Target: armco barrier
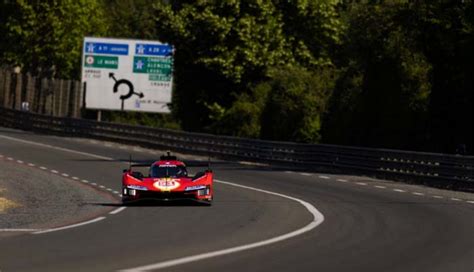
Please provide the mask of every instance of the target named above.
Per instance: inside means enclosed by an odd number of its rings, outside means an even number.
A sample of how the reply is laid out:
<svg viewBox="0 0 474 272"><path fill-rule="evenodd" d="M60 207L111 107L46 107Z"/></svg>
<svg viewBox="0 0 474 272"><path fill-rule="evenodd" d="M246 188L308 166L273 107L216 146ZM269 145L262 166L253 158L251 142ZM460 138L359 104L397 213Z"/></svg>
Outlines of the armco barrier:
<svg viewBox="0 0 474 272"><path fill-rule="evenodd" d="M207 155L227 159L265 163L275 166L313 171L326 171L349 174L359 174L372 176L385 179L391 179L440 187L473 191L474 187L473 169L474 163L474 156L466 156L364 148L330 145L267 141L169 130L139 126L135 126L79 119L48 116L3 108L0 108L0 126L9 127L40 132L72 136L96 138L176 151L192 154Z"/></svg>

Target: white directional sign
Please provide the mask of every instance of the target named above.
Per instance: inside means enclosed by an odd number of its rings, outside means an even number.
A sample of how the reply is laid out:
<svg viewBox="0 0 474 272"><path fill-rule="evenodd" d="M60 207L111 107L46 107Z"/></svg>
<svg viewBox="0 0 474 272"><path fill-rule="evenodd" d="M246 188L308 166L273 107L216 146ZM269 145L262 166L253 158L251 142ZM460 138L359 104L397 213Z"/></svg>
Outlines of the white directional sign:
<svg viewBox="0 0 474 272"><path fill-rule="evenodd" d="M173 61L173 46L155 41L148 41L116 39L84 37L82 71L82 81L85 85L86 108L91 109L122 110L135 111L158 112L168 113L170 111L167 105L171 100Z"/></svg>

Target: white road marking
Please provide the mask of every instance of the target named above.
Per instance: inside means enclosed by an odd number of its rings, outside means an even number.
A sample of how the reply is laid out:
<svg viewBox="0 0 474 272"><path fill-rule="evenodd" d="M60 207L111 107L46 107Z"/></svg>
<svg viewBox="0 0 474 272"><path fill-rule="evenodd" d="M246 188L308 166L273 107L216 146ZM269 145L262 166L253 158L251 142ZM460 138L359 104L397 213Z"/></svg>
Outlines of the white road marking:
<svg viewBox="0 0 474 272"><path fill-rule="evenodd" d="M321 175L317 176L322 179L330 179L330 177Z"/></svg>
<svg viewBox="0 0 474 272"><path fill-rule="evenodd" d="M98 186L103 189L106 188L106 187L102 185Z"/></svg>
<svg viewBox="0 0 474 272"><path fill-rule="evenodd" d="M361 182L356 182L355 184L363 186L367 186L367 183Z"/></svg>
<svg viewBox="0 0 474 272"><path fill-rule="evenodd" d="M23 164L24 162L21 160L17 160L17 163Z"/></svg>
<svg viewBox="0 0 474 272"><path fill-rule="evenodd" d="M113 145L114 144L106 143L105 146L108 147L112 147Z"/></svg>
<svg viewBox="0 0 474 272"><path fill-rule="evenodd" d="M2 138L14 141L26 143L30 144L49 148L67 152L83 155L89 156L100 159L109 160L114 160L111 158L102 156L85 152L64 148L59 147L41 143L30 141L18 139L12 137L1 135L0 134L0 138Z"/></svg>
<svg viewBox="0 0 474 272"><path fill-rule="evenodd" d="M148 265L122 270L120 271L144 271L160 269L197 261L238 252L264 246L282 241L287 239L292 238L312 230L324 221L324 217L312 204L297 198L282 194L257 188L219 180L215 180L215 182L227 185L246 189L264 193L281 197L295 201L299 203L306 208L309 213L313 215L313 220L308 224L301 228L291 232L265 240L244 245L199 254L175 259Z"/></svg>
<svg viewBox="0 0 474 272"><path fill-rule="evenodd" d="M290 174L295 173L292 171L285 171L285 173Z"/></svg>
<svg viewBox="0 0 474 272"><path fill-rule="evenodd" d="M89 181L84 179L82 179L81 182L85 183L89 183Z"/></svg>
<svg viewBox="0 0 474 272"><path fill-rule="evenodd" d="M66 226L57 228L48 229L35 232L31 233L34 234L40 234L58 231L67 229L74 228L97 222L102 220L106 218L107 217L97 217L97 218L87 221L79 223Z"/></svg>
<svg viewBox="0 0 474 272"><path fill-rule="evenodd" d="M345 179L337 179L337 181L341 182L345 182L344 183L349 181Z"/></svg>
<svg viewBox="0 0 474 272"><path fill-rule="evenodd" d="M58 174L59 172L58 171L53 169L54 170L51 170L49 171L55 174Z"/></svg>
<svg viewBox="0 0 474 272"><path fill-rule="evenodd" d="M0 229L0 232L28 232L41 231L41 229L28 229L24 228L26 229Z"/></svg>
<svg viewBox="0 0 474 272"><path fill-rule="evenodd" d="M0 158L3 158L4 156L0 154Z"/></svg>
<svg viewBox="0 0 474 272"><path fill-rule="evenodd" d="M99 185L98 184L94 182L89 184L91 184L91 185L95 186Z"/></svg>
<svg viewBox="0 0 474 272"><path fill-rule="evenodd" d="M14 159L11 157L7 157L7 160L13 161Z"/></svg>
<svg viewBox="0 0 474 272"><path fill-rule="evenodd" d="M62 173L61 175L65 177L69 177L70 176L66 173Z"/></svg>
<svg viewBox="0 0 474 272"><path fill-rule="evenodd" d="M465 201L468 203L474 204L474 201Z"/></svg>
<svg viewBox="0 0 474 272"><path fill-rule="evenodd" d="M407 191L400 189L393 189L393 191L403 193Z"/></svg>
<svg viewBox="0 0 474 272"><path fill-rule="evenodd" d="M75 176L73 176L72 179L75 180L79 180L79 178Z"/></svg>
<svg viewBox="0 0 474 272"><path fill-rule="evenodd" d="M111 214L113 215L118 213L126 209L126 207L122 207L118 208L108 213Z"/></svg>
<svg viewBox="0 0 474 272"><path fill-rule="evenodd" d="M28 163L28 166L34 167L35 165L36 164L30 163Z"/></svg>
<svg viewBox="0 0 474 272"><path fill-rule="evenodd" d="M444 197L437 195L433 195L432 197L434 198L441 199Z"/></svg>
<svg viewBox="0 0 474 272"><path fill-rule="evenodd" d="M43 166L40 166L42 167L38 167L43 170L45 170L49 169Z"/></svg>
<svg viewBox="0 0 474 272"><path fill-rule="evenodd" d="M381 189L386 189L387 187L386 186L376 185L373 187Z"/></svg>
<svg viewBox="0 0 474 272"><path fill-rule="evenodd" d="M113 191L114 194L121 194L117 191Z"/></svg>
<svg viewBox="0 0 474 272"><path fill-rule="evenodd" d="M107 188L107 191L114 191L110 188Z"/></svg>
<svg viewBox="0 0 474 272"><path fill-rule="evenodd" d="M411 193L414 195L423 196L424 196L424 193L416 192Z"/></svg>
<svg viewBox="0 0 474 272"><path fill-rule="evenodd" d="M310 176L313 174L309 173L301 172L303 173L299 173L300 175L305 176Z"/></svg>
<svg viewBox="0 0 474 272"><path fill-rule="evenodd" d="M455 198L451 198L451 200L456 201L461 201L461 199Z"/></svg>
<svg viewBox="0 0 474 272"><path fill-rule="evenodd" d="M129 147L123 146L119 146L119 149L127 149Z"/></svg>

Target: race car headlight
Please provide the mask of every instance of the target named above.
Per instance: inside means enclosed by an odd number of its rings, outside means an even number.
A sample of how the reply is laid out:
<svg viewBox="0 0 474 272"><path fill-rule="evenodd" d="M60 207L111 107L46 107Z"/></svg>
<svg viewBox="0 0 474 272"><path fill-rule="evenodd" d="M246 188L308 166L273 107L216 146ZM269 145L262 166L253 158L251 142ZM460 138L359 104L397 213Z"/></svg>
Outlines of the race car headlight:
<svg viewBox="0 0 474 272"><path fill-rule="evenodd" d="M147 187L138 185L127 185L127 188L130 189L138 190L147 191L148 189Z"/></svg>
<svg viewBox="0 0 474 272"><path fill-rule="evenodd" d="M201 189L196 192L198 192L198 196L200 196L209 195L210 193L210 189L207 185L204 189Z"/></svg>
<svg viewBox="0 0 474 272"><path fill-rule="evenodd" d="M204 185L197 185L195 186L189 186L185 188L185 191L192 191L204 189L207 187Z"/></svg>
<svg viewBox="0 0 474 272"><path fill-rule="evenodd" d="M136 195L136 190L132 189L124 188L123 191L123 195L127 195L134 196Z"/></svg>

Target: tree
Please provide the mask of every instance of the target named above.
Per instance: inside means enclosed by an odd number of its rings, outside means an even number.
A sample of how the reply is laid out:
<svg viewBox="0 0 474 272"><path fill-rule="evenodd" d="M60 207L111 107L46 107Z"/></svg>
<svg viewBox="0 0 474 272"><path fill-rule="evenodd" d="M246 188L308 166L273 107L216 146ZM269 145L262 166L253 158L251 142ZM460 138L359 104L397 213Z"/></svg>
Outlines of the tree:
<svg viewBox="0 0 474 272"><path fill-rule="evenodd" d="M307 1L287 3L279 1L173 1L170 5L162 3L155 5L158 39L176 45L175 72L177 82L174 100L174 112L182 120L184 129L201 130L206 127L212 127L210 116L217 116L211 110L230 109L238 96L248 92L252 86L267 79L271 68L287 65L301 65L313 68L331 64L328 48L337 43L341 31L335 11L335 1ZM293 20L302 24L307 19L307 28L291 28ZM308 29L317 31L309 34ZM219 105L210 108L205 105ZM289 7L293 8L291 12L286 11Z"/></svg>
<svg viewBox="0 0 474 272"><path fill-rule="evenodd" d="M344 44L342 48L339 62L342 72L334 95L331 99L331 106L324 123L324 142L366 146L415 149L425 148L428 118L427 113L431 89L430 76L432 67L424 54L418 47L416 38L405 31L404 24L407 19L402 16L406 6L398 3L385 3L381 4L355 4L347 6L345 13L348 25L348 29Z"/></svg>
<svg viewBox="0 0 474 272"><path fill-rule="evenodd" d="M83 36L93 36L105 33L106 27L102 6L100 2L95 0L28 1L18 0L10 4L14 12L7 17L4 30L6 34L2 45L6 41L13 46L9 46L3 53L3 58L11 65L19 65L25 70L35 75L51 77L72 78L77 79L79 76Z"/></svg>

